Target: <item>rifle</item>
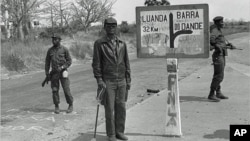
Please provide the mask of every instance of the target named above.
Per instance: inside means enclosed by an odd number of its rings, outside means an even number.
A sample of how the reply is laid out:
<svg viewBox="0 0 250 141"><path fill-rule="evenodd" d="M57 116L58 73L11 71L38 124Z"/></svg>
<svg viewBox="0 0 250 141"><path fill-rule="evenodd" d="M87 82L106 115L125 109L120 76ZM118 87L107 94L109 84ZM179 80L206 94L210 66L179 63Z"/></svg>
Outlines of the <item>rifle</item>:
<svg viewBox="0 0 250 141"><path fill-rule="evenodd" d="M46 77L42 83L42 87L46 86L45 85L46 82L48 85L49 80L50 82L50 77L48 76L46 76Z"/></svg>
<svg viewBox="0 0 250 141"><path fill-rule="evenodd" d="M225 38L226 43L227 45L227 49L231 49L240 50L244 50L241 48L237 48Z"/></svg>
<svg viewBox="0 0 250 141"><path fill-rule="evenodd" d="M239 50L244 50L241 48L236 48L236 47L232 45L228 45L230 46L225 47L228 49ZM234 47L232 48L231 46L232 46Z"/></svg>

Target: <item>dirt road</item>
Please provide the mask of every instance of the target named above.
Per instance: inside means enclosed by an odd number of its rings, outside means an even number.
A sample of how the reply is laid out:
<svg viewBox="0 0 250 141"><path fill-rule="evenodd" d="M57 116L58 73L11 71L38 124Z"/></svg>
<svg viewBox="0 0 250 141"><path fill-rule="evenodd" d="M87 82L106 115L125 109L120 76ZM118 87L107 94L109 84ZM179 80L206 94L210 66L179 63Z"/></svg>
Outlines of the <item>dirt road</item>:
<svg viewBox="0 0 250 141"><path fill-rule="evenodd" d="M71 89L74 99L74 111L71 115L65 113L67 106L62 90L60 92L61 103L59 108L63 111L59 115L53 114L54 107L52 99L51 90L49 84L42 89L41 83L44 78L44 73L42 72L28 75L15 79L1 81L1 140L12 141L36 141L63 140L67 141L72 139L76 136L93 128L96 109L96 104L95 97L97 88L95 79L93 77L91 61L83 63L79 62L73 65L69 70L69 75L71 83ZM166 60L162 58L156 59L131 59L132 79L132 87L130 91L127 107L129 108L153 95L146 92L146 89L157 89L162 90L167 87L167 83ZM230 65L239 64L244 68L249 68L249 33L243 33L227 37L238 47L244 49L244 51L228 52L232 57L229 56ZM180 80L193 73L204 66L211 64L211 59L179 59L179 76ZM102 107L100 113L99 124L104 122L104 112Z"/></svg>

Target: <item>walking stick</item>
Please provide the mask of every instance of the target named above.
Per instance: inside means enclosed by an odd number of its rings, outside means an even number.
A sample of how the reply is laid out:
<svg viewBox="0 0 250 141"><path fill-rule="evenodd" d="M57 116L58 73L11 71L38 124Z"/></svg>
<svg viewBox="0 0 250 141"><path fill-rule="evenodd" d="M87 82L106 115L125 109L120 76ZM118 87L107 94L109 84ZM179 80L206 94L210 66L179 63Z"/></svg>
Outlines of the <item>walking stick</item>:
<svg viewBox="0 0 250 141"><path fill-rule="evenodd" d="M95 124L94 137L90 140L92 141L96 141L96 134L97 126L98 118L99 108L99 104L98 102L97 108L96 119Z"/></svg>
<svg viewBox="0 0 250 141"><path fill-rule="evenodd" d="M98 102L97 106L97 110L95 124L94 137L90 140L92 141L96 141L96 137L97 125L98 119L99 109L99 105L100 105L103 98L103 95L105 91L105 88L104 88L99 89L98 87L97 93L97 97L96 98Z"/></svg>

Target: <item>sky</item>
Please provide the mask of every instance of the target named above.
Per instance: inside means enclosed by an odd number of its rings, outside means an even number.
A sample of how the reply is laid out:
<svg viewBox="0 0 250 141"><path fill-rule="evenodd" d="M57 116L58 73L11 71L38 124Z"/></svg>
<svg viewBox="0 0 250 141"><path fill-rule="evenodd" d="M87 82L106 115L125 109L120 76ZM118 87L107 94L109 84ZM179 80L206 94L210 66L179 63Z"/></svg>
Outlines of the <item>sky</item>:
<svg viewBox="0 0 250 141"><path fill-rule="evenodd" d="M196 4L208 4L209 6L209 21L212 21L213 18L217 16L223 16L225 19L232 20L232 19L237 20L243 19L245 21L250 21L250 0L169 0L171 4L171 5L175 5ZM122 21L126 21L129 23L135 23L135 8L138 6L144 6L144 4L145 0L117 0L115 4L113 6L112 12L117 14L113 17L117 19L119 25Z"/></svg>

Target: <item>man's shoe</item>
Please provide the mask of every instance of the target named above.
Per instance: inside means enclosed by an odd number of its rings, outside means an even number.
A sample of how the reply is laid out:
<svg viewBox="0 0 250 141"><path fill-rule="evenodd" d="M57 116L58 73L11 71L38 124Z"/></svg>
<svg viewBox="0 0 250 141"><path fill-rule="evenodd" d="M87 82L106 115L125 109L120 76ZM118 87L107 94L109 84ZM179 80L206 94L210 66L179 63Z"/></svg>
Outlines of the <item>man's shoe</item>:
<svg viewBox="0 0 250 141"><path fill-rule="evenodd" d="M59 114L60 112L59 106L55 106L55 111L54 112L55 114Z"/></svg>
<svg viewBox="0 0 250 141"><path fill-rule="evenodd" d="M67 109L66 113L72 113L73 111L73 105L69 105L68 109Z"/></svg>
<svg viewBox="0 0 250 141"><path fill-rule="evenodd" d="M108 141L117 141L115 136L108 136Z"/></svg>
<svg viewBox="0 0 250 141"><path fill-rule="evenodd" d="M209 94L208 99L214 102L220 102L220 98L219 100L215 95L210 95Z"/></svg>
<svg viewBox="0 0 250 141"><path fill-rule="evenodd" d="M224 99L228 99L230 97L225 96L221 93L217 93L216 96L217 98Z"/></svg>
<svg viewBox="0 0 250 141"><path fill-rule="evenodd" d="M124 140L128 140L128 136L127 138L124 134L117 134L116 137L117 139Z"/></svg>

